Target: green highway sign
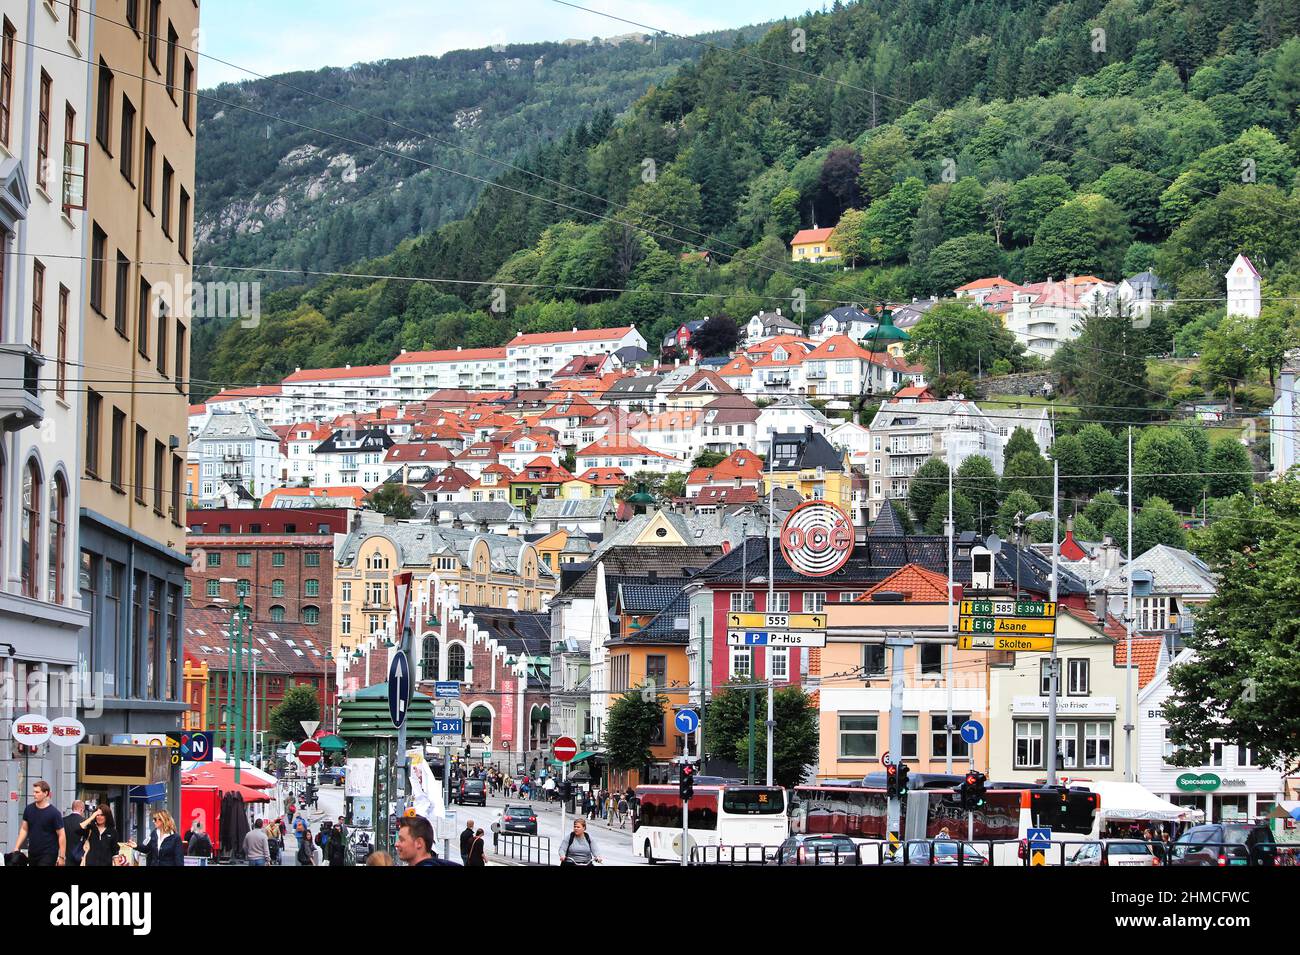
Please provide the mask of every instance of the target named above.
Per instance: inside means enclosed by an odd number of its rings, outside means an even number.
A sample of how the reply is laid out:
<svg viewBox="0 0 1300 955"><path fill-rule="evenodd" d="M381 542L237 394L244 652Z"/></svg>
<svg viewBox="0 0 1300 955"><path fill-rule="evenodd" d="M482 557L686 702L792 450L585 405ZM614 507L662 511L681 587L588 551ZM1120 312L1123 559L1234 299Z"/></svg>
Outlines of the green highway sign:
<svg viewBox="0 0 1300 955"><path fill-rule="evenodd" d="M1009 598L976 598L962 600L960 604L960 615L966 616L1016 617L1021 618L1055 618L1057 614L1057 603L1050 601L1037 601L1017 600Z"/></svg>

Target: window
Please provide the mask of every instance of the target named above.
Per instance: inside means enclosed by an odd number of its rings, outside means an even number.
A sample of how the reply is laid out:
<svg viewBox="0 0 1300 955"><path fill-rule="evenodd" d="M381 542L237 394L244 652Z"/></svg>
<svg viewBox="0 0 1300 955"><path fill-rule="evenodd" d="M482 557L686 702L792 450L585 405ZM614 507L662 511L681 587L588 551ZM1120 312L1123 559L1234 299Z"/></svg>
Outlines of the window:
<svg viewBox="0 0 1300 955"><path fill-rule="evenodd" d="M918 759L919 715L903 715L902 720L902 746L901 759Z"/></svg>
<svg viewBox="0 0 1300 955"><path fill-rule="evenodd" d="M77 40L79 21L79 0L68 0L68 36L75 44Z"/></svg>
<svg viewBox="0 0 1300 955"><path fill-rule="evenodd" d="M206 583L206 593L208 597L213 598L220 596L220 582L215 579L209 579Z"/></svg>
<svg viewBox="0 0 1300 955"><path fill-rule="evenodd" d="M320 553L313 551L305 553L305 566L310 567L320 567Z"/></svg>
<svg viewBox="0 0 1300 955"><path fill-rule="evenodd" d="M164 378L167 374L167 344L169 323L166 304L159 299L157 305L158 315L157 313L156 332L157 337L155 358L158 372ZM147 286L142 283L142 296Z"/></svg>
<svg viewBox="0 0 1300 955"><path fill-rule="evenodd" d="M285 554L281 551L276 551L272 553L272 567L285 567Z"/></svg>
<svg viewBox="0 0 1300 955"><path fill-rule="evenodd" d="M110 139L111 133L111 105L113 94L113 75L101 57L99 64L96 123L96 137L103 150L111 155Z"/></svg>
<svg viewBox="0 0 1300 955"><path fill-rule="evenodd" d="M179 254L183 260L188 261L188 228L190 208L190 196L182 186L179 191L179 198L178 231L177 238Z"/></svg>
<svg viewBox="0 0 1300 955"><path fill-rule="evenodd" d="M152 214L153 210L154 175L154 165L156 144L154 138L146 128L144 138L142 177L142 201L145 208Z"/></svg>
<svg viewBox="0 0 1300 955"><path fill-rule="evenodd" d="M1015 725L1015 769L1028 769L1043 768L1044 764L1042 746L1043 748L1044 724L1039 721L1018 721Z"/></svg>
<svg viewBox="0 0 1300 955"><path fill-rule="evenodd" d="M50 103L52 91L52 80L42 68L40 77L38 125L37 132L37 151L36 180L38 185L43 191L48 189L48 184L50 137Z"/></svg>
<svg viewBox="0 0 1300 955"><path fill-rule="evenodd" d="M148 57L156 72L158 68L157 54L160 24L160 18L161 0L149 0L150 4L147 41Z"/></svg>
<svg viewBox="0 0 1300 955"><path fill-rule="evenodd" d="M1062 722L1057 725L1056 741L1057 769L1073 769L1078 767L1078 731L1077 723L1071 722Z"/></svg>
<svg viewBox="0 0 1300 955"><path fill-rule="evenodd" d="M285 619L285 610L284 606L274 605L270 607L269 612L270 620L275 623L282 623Z"/></svg>
<svg viewBox="0 0 1300 955"><path fill-rule="evenodd" d="M115 313L114 318L116 331L125 338L127 334L127 313L129 297L129 288L130 262L125 254L119 249L116 258Z"/></svg>
<svg viewBox="0 0 1300 955"><path fill-rule="evenodd" d="M271 597L283 597L285 593L285 583L283 579L274 579L271 584Z"/></svg>
<svg viewBox="0 0 1300 955"><path fill-rule="evenodd" d="M857 600L860 595L860 592L842 592L840 595L840 602L853 602Z"/></svg>
<svg viewBox="0 0 1300 955"><path fill-rule="evenodd" d="M484 705L478 705L470 712L469 727L471 738L481 739L490 736L492 732L492 719L490 711Z"/></svg>
<svg viewBox="0 0 1300 955"><path fill-rule="evenodd" d="M302 614L302 623L309 625L315 625L319 623L320 612L318 607L311 606L303 607Z"/></svg>
<svg viewBox="0 0 1300 955"><path fill-rule="evenodd" d="M663 655L647 655L646 662L646 684L661 688L667 686L667 658Z"/></svg>
<svg viewBox="0 0 1300 955"><path fill-rule="evenodd" d="M1113 724L1109 721L1105 722L1084 722L1084 763L1086 768L1109 768L1111 764L1111 744Z"/></svg>
<svg viewBox="0 0 1300 955"><path fill-rule="evenodd" d="M767 652L769 675L770 680L789 680L789 650L785 648L770 648Z"/></svg>
<svg viewBox="0 0 1300 955"><path fill-rule="evenodd" d="M218 551L208 551L206 555L206 565L209 567L217 567L221 566L222 560L222 554Z"/></svg>
<svg viewBox="0 0 1300 955"><path fill-rule="evenodd" d="M178 319L176 323L175 346L174 344L175 358L173 366L174 384L179 391L184 389L185 360L188 355L186 341L187 329L183 323Z"/></svg>
<svg viewBox="0 0 1300 955"><path fill-rule="evenodd" d="M862 648L862 669L863 677L868 679L875 678L883 678L886 674L886 647L882 644L864 644Z"/></svg>
<svg viewBox="0 0 1300 955"><path fill-rule="evenodd" d="M122 176L130 183L134 183L133 156L134 126L136 110L124 92L122 99L122 114L120 136L119 166Z"/></svg>
<svg viewBox="0 0 1300 955"><path fill-rule="evenodd" d="M320 593L320 583L318 579L307 579L305 582L305 596L310 597L318 597Z"/></svg>
<svg viewBox="0 0 1300 955"><path fill-rule="evenodd" d="M737 591L730 594L730 610L733 612L754 612L756 608L755 595L753 591Z"/></svg>
<svg viewBox="0 0 1300 955"><path fill-rule="evenodd" d="M180 526L182 515L181 494L182 482L182 462L179 455L172 454L172 475L170 516L173 522Z"/></svg>
<svg viewBox="0 0 1300 955"><path fill-rule="evenodd" d="M1139 629L1145 631L1157 631L1166 629L1168 618L1168 598L1162 597L1144 597L1138 599L1138 611Z"/></svg>
<svg viewBox="0 0 1300 955"><path fill-rule="evenodd" d="M454 681L465 681L465 649L462 643L450 643L448 647L448 679Z"/></svg>
<svg viewBox="0 0 1300 955"><path fill-rule="evenodd" d="M1050 658L1040 658L1039 662L1040 666L1040 696L1049 696L1051 692L1051 666L1052 662Z"/></svg>
<svg viewBox="0 0 1300 955"><path fill-rule="evenodd" d="M803 600L803 604L804 612L820 612L824 609L826 596L825 592L805 592Z"/></svg>
<svg viewBox="0 0 1300 955"><path fill-rule="evenodd" d="M946 713L931 714L931 759L947 759L950 744L953 758L966 758L969 754L969 747L959 733L960 726L970 718L970 714L954 712L952 716L953 731L949 732L946 727L948 717Z"/></svg>
<svg viewBox="0 0 1300 955"><path fill-rule="evenodd" d="M175 85L176 59L178 36L171 22L169 20L167 35L166 66L165 75L167 92L175 101Z"/></svg>
<svg viewBox="0 0 1300 955"><path fill-rule="evenodd" d="M90 280L90 306L99 314L103 314L104 277L107 251L106 246L106 235L96 222L92 228L92 256Z"/></svg>
<svg viewBox="0 0 1300 955"><path fill-rule="evenodd" d="M236 596L246 598L251 595L251 581L246 578L239 578L236 584Z"/></svg>
<svg viewBox="0 0 1300 955"><path fill-rule="evenodd" d="M941 676L943 672L943 646L934 644L922 644L920 648L920 671L922 676Z"/></svg>
<svg viewBox="0 0 1300 955"><path fill-rule="evenodd" d="M752 651L747 648L741 648L731 647L730 652L730 677L752 677Z"/></svg>
<svg viewBox="0 0 1300 955"><path fill-rule="evenodd" d="M1089 694L1089 678L1090 672L1088 659L1072 659L1067 661L1068 683L1067 694L1073 696L1085 696Z"/></svg>
<svg viewBox="0 0 1300 955"><path fill-rule="evenodd" d="M875 714L866 714L856 715L840 714L838 730L839 740L838 754L840 758L875 758L877 754L877 741L879 717Z"/></svg>
<svg viewBox="0 0 1300 955"><path fill-rule="evenodd" d="M165 489L164 480L167 456L167 450L163 442L156 439L154 443L153 474L153 508L159 515L163 514L163 506Z"/></svg>
<svg viewBox="0 0 1300 955"><path fill-rule="evenodd" d="M186 128L192 132L192 106L194 79L194 68L189 58L185 56L183 69L182 112L183 121Z"/></svg>
<svg viewBox="0 0 1300 955"><path fill-rule="evenodd" d="M21 591L24 596L39 600L40 536L40 503L42 483L37 462L32 458L24 469L21 490L22 514L21 547Z"/></svg>
<svg viewBox="0 0 1300 955"><path fill-rule="evenodd" d="M420 679L432 681L438 679L439 653L439 642L437 637L431 634L424 637L421 644L420 671Z"/></svg>
<svg viewBox="0 0 1300 955"><path fill-rule="evenodd" d="M341 615L340 631L341 635L348 636L351 634L351 616L348 612Z"/></svg>
<svg viewBox="0 0 1300 955"><path fill-rule="evenodd" d="M12 106L14 83L13 75L14 69L16 29L6 16L3 20L3 30L0 36L0 142L8 148L11 144Z"/></svg>
<svg viewBox="0 0 1300 955"><path fill-rule="evenodd" d="M237 552L237 567L251 567L251 552Z"/></svg>
<svg viewBox="0 0 1300 955"><path fill-rule="evenodd" d="M1240 768L1254 768L1256 765L1253 758L1253 752L1249 747L1239 744L1237 748L1237 766Z"/></svg>
<svg viewBox="0 0 1300 955"><path fill-rule="evenodd" d="M171 239L171 212L172 190L174 171L170 163L164 158L162 166L161 224L164 235Z"/></svg>
<svg viewBox="0 0 1300 955"><path fill-rule="evenodd" d="M112 422L112 436L110 471L110 481L113 487L119 491L123 490L124 466L124 447L126 420L125 413L114 407Z"/></svg>
<svg viewBox="0 0 1300 955"><path fill-rule="evenodd" d="M87 425L86 432L85 469L87 474L93 476L98 475L100 455L100 434L102 411L102 396L93 390L87 389Z"/></svg>
<svg viewBox="0 0 1300 955"><path fill-rule="evenodd" d="M141 504L145 504L145 453L147 437L147 431L138 424L135 428L134 455L134 468L133 472L136 501Z"/></svg>
<svg viewBox="0 0 1300 955"><path fill-rule="evenodd" d="M788 613L790 606L790 593L787 591L774 591L772 594L772 606L768 608L767 612L776 613Z"/></svg>
<svg viewBox="0 0 1300 955"><path fill-rule="evenodd" d="M345 602L350 602L352 598L351 591L352 586L350 581L343 581L341 585L342 589L341 599Z"/></svg>
<svg viewBox="0 0 1300 955"><path fill-rule="evenodd" d="M33 280L31 346L38 354L42 349L43 312L45 277L45 267L39 260L35 260L33 267Z"/></svg>
<svg viewBox="0 0 1300 955"><path fill-rule="evenodd" d="M126 19L128 23L138 34L139 30L139 0L127 0L126 7Z"/></svg>
<svg viewBox="0 0 1300 955"><path fill-rule="evenodd" d="M60 283L57 321L56 344L56 393L59 398L66 398L67 370L67 335L69 300L70 293L68 288Z"/></svg>
<svg viewBox="0 0 1300 955"><path fill-rule="evenodd" d="M184 582L183 589L183 596L188 599L192 597L192 584L191 580L187 578ZM86 557L85 553L83 551L83 559Z"/></svg>

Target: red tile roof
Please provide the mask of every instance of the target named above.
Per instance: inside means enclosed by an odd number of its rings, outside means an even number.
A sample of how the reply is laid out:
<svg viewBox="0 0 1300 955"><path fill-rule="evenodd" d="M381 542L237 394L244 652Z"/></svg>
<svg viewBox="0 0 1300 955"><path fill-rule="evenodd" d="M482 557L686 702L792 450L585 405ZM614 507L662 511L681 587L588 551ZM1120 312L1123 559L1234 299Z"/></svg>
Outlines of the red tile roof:
<svg viewBox="0 0 1300 955"><path fill-rule="evenodd" d="M583 329L567 332L525 334L521 331L508 343L508 347L528 346L532 345L583 342L608 341L621 339L630 332L634 331L634 325L624 327L596 329Z"/></svg>
<svg viewBox="0 0 1300 955"><path fill-rule="evenodd" d="M621 487L627 480L627 474L620 468L589 468L580 475L578 479L597 486L608 486Z"/></svg>
<svg viewBox="0 0 1300 955"><path fill-rule="evenodd" d="M267 493L262 500L261 507L266 508L273 507L276 500L283 497L288 498L317 497L350 498L356 507L360 507L366 496L365 490L357 486L320 486L307 488L278 488Z"/></svg>
<svg viewBox="0 0 1300 955"><path fill-rule="evenodd" d="M935 602L947 600L947 577L912 563L904 566L870 588L859 597L857 602L870 603L873 594L884 591L892 591L904 594L904 602ZM954 588L953 601L960 599L962 588L958 583Z"/></svg>
<svg viewBox="0 0 1300 955"><path fill-rule="evenodd" d="M795 245L813 242L824 242L828 240L834 231L833 227L825 228L805 229L798 231L793 237L791 241L791 246Z"/></svg>
<svg viewBox="0 0 1300 955"><path fill-rule="evenodd" d="M706 486L701 489L697 497L693 499L695 504L708 506L732 504L756 503L758 498L756 486L735 487L731 486Z"/></svg>
<svg viewBox="0 0 1300 955"><path fill-rule="evenodd" d="M711 468L697 468L691 471L686 482L687 486L696 484L705 485L720 482L733 482L737 478L756 481L761 478L763 462L754 452L746 450L737 450Z"/></svg>
<svg viewBox="0 0 1300 955"><path fill-rule="evenodd" d="M998 287L1018 287L1016 283L1000 275L983 278L972 281L956 288L955 292L973 291Z"/></svg>
<svg viewBox="0 0 1300 955"><path fill-rule="evenodd" d="M281 383L308 382L342 379L386 377L391 373L389 365L358 366L310 370L299 370L285 377Z"/></svg>

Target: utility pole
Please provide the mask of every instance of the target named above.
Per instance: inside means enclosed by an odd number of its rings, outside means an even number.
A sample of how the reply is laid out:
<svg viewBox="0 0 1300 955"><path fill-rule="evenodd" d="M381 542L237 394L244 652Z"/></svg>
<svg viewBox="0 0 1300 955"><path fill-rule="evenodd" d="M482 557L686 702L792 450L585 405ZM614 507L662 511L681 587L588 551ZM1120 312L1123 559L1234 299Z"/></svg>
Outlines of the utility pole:
<svg viewBox="0 0 1300 955"><path fill-rule="evenodd" d="M952 455L945 453L949 463L948 472L948 511L946 523L948 556L947 603L947 634L950 638L954 632L953 579L954 574L953 561L954 537ZM952 680L955 660L955 646L943 646L942 652L947 662L945 679L946 687L946 717L945 772L952 774L953 690Z"/></svg>
<svg viewBox="0 0 1300 955"><path fill-rule="evenodd" d="M1047 786L1055 786L1058 758L1056 737L1059 675L1059 659L1057 653L1055 636L1054 634L1049 662L1048 749L1050 753L1050 761L1047 773ZM1059 463L1053 460L1053 552L1050 601L1056 602L1058 598L1058 571L1059 549L1058 527L1059 521Z"/></svg>
<svg viewBox="0 0 1300 955"><path fill-rule="evenodd" d="M752 785L754 781L755 741L756 701L756 687L751 685L748 689L749 699L749 720L747 784Z"/></svg>
<svg viewBox="0 0 1300 955"><path fill-rule="evenodd" d="M773 786L774 734L774 692L772 678L774 670L771 656L776 650L769 646L765 654L767 661L767 679L766 764L766 785ZM766 606L768 613L774 613L774 490L775 486L774 481L769 484L768 519L768 593Z"/></svg>
<svg viewBox="0 0 1300 955"><path fill-rule="evenodd" d="M1126 636L1126 686L1125 709L1125 779L1130 782L1134 781L1133 770L1133 754L1132 737L1134 725L1132 658L1133 628L1134 621L1132 565L1134 557L1133 552L1133 484L1132 429L1130 425L1127 437L1128 459L1127 530L1127 551L1128 565L1126 569L1127 586L1125 610Z"/></svg>

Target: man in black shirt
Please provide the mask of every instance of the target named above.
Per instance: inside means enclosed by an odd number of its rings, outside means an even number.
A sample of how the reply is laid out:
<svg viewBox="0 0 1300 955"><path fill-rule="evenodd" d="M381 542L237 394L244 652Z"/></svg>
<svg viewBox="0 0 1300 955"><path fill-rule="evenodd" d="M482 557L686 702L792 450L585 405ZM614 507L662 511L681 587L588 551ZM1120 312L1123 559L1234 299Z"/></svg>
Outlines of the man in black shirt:
<svg viewBox="0 0 1300 955"><path fill-rule="evenodd" d="M432 825L425 817L417 816L400 818L398 825L398 835L396 841L396 848L399 859L407 866L454 866L459 867L456 863L438 858L432 851L433 833Z"/></svg>
<svg viewBox="0 0 1300 955"><path fill-rule="evenodd" d="M68 851L68 863L74 866L79 865L83 854L82 836L84 835L80 827L85 818L84 812L85 806L82 800L78 799L73 801L71 811L63 817L63 823L65 834L65 845Z"/></svg>
<svg viewBox="0 0 1300 955"><path fill-rule="evenodd" d="M19 833L14 845L14 851L19 851L27 840L29 864L36 866L64 866L66 861L66 838L62 816L50 801L50 785L45 780L37 780L32 787L34 802L28 805L24 811Z"/></svg>
<svg viewBox="0 0 1300 955"><path fill-rule="evenodd" d="M459 843L462 864L467 864L469 853L475 837L475 830L473 820L469 820L465 829L461 831Z"/></svg>

